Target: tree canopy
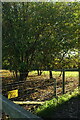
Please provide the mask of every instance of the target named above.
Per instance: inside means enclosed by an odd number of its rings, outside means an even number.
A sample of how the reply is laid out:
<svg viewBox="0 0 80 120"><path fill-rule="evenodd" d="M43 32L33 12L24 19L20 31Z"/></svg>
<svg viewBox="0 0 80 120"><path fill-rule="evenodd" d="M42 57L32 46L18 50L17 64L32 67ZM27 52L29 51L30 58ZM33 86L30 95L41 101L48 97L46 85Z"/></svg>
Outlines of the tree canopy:
<svg viewBox="0 0 80 120"><path fill-rule="evenodd" d="M45 68L43 69L50 68L60 68L65 67L64 66L69 68L74 66L76 67L78 66L74 63L76 65L71 65L69 64L73 64L73 59L76 56L77 61L78 59L78 55L73 56L68 55L69 51L77 51L78 49L78 45L80 36L79 32L80 26L80 4L79 2L75 2L69 3L70 2L64 3L60 2L56 3L40 2L39 3L35 2L29 2L25 3L21 2L23 3L3 3L3 18L2 25L3 33L2 31L3 41L2 40L3 44L3 68L6 68L11 70L18 71L19 71L21 75L23 72L28 72L33 69L38 69ZM26 74L23 78L23 80L26 76Z"/></svg>

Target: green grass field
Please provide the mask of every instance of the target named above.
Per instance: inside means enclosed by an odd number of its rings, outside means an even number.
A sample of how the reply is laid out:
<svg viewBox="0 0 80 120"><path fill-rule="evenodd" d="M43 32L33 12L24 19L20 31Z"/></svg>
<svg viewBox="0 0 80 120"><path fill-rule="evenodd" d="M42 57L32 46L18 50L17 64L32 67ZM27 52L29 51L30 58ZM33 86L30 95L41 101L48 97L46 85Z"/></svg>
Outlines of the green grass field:
<svg viewBox="0 0 80 120"><path fill-rule="evenodd" d="M73 72L69 71L71 72L65 72L65 76L70 77L78 77L78 72L72 71ZM54 76L59 76L61 72L54 71L52 72ZM31 75L36 75L37 73L37 71L32 71L28 74ZM49 75L49 71L44 71L43 70L42 75Z"/></svg>
<svg viewBox="0 0 80 120"><path fill-rule="evenodd" d="M72 71L68 72L65 72L65 76L70 77L78 77L78 75L79 73L74 71L70 72ZM4 73L6 77L9 76L7 77L11 76L12 73L7 70L3 70ZM53 71L52 70L53 76L59 76L61 72ZM30 74L28 75L37 75L37 71L32 71L28 73ZM42 75L49 75L49 71L42 71Z"/></svg>
<svg viewBox="0 0 80 120"><path fill-rule="evenodd" d="M72 71L68 72L65 72L65 76L70 77L77 77L78 76L78 72L73 72L75 71L71 72ZM54 75L58 75L62 72L53 72Z"/></svg>

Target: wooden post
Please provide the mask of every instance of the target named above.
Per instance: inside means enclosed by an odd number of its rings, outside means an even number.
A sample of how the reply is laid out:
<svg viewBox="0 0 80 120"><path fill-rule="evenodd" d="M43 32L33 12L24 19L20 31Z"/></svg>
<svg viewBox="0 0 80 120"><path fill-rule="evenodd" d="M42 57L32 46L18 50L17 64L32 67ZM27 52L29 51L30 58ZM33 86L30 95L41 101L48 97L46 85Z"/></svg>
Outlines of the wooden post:
<svg viewBox="0 0 80 120"><path fill-rule="evenodd" d="M79 79L78 88L80 94L80 70L79 72Z"/></svg>
<svg viewBox="0 0 80 120"><path fill-rule="evenodd" d="M51 70L49 71L50 75L50 79L54 78L52 76L52 71Z"/></svg>
<svg viewBox="0 0 80 120"><path fill-rule="evenodd" d="M80 70L79 72L79 88L80 86Z"/></svg>
<svg viewBox="0 0 80 120"><path fill-rule="evenodd" d="M62 76L63 84L62 83L63 86L63 94L65 94L65 71L63 71L63 78Z"/></svg>
<svg viewBox="0 0 80 120"><path fill-rule="evenodd" d="M54 95L55 97L57 93L56 92L56 79L54 77Z"/></svg>

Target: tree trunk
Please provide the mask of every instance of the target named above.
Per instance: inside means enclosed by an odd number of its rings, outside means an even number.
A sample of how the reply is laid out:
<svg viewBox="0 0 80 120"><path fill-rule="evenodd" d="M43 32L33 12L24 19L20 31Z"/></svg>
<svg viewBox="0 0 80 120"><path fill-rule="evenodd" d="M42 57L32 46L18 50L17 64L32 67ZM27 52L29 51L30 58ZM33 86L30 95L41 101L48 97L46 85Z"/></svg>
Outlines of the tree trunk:
<svg viewBox="0 0 80 120"><path fill-rule="evenodd" d="M13 69L12 73L13 71L13 75L15 78L15 71Z"/></svg>
<svg viewBox="0 0 80 120"><path fill-rule="evenodd" d="M62 73L62 70L59 76L60 78L62 74Z"/></svg>
<svg viewBox="0 0 80 120"><path fill-rule="evenodd" d="M40 74L41 76L42 72L40 69Z"/></svg>
<svg viewBox="0 0 80 120"><path fill-rule="evenodd" d="M28 75L29 71L25 72L20 72L20 76L19 80L21 81L26 80L26 79Z"/></svg>
<svg viewBox="0 0 80 120"><path fill-rule="evenodd" d="M52 71L51 70L49 71L50 75L50 79L54 78L52 76Z"/></svg>
<svg viewBox="0 0 80 120"><path fill-rule="evenodd" d="M39 77L42 73L42 71L41 70L37 70L38 74Z"/></svg>
<svg viewBox="0 0 80 120"><path fill-rule="evenodd" d="M18 77L18 71L16 69L15 74L16 80Z"/></svg>
<svg viewBox="0 0 80 120"><path fill-rule="evenodd" d="M37 70L38 74L39 77L39 70Z"/></svg>

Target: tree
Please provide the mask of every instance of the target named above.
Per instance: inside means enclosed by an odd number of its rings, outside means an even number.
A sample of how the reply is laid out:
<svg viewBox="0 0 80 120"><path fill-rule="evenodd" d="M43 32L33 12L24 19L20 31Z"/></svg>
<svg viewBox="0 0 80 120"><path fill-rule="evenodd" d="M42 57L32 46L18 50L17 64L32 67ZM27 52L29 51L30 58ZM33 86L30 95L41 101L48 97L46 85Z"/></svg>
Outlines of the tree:
<svg viewBox="0 0 80 120"><path fill-rule="evenodd" d="M9 70L10 69L14 70L17 74L18 71L20 74L20 80L24 80L28 76L28 72L35 67L41 68L45 68L50 69L55 67L56 65L56 59L61 59L57 57L59 57L64 58L65 54L70 50L74 50L72 49L77 48L77 40L78 42L77 32L79 20L78 21L79 15L77 12L79 9L79 3L69 3L71 4L65 3L39 3L30 3L26 2L28 3L3 3L3 34L3 65L5 65L5 63ZM75 25L75 23L77 27L74 29Z"/></svg>

